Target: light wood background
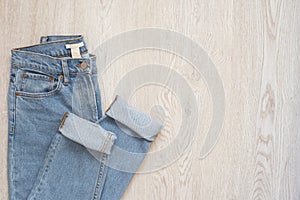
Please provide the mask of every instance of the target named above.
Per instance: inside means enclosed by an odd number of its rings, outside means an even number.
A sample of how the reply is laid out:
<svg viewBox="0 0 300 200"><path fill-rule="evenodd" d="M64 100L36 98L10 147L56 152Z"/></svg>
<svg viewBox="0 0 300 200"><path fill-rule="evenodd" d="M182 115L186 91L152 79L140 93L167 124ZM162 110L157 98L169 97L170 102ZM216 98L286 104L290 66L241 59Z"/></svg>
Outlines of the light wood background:
<svg viewBox="0 0 300 200"><path fill-rule="evenodd" d="M155 63L163 64L180 73L192 87L199 102L199 128L197 136L190 151L186 152L181 158L170 166L153 173L136 175L122 198L127 200L154 199L171 200L175 199L236 200L254 199L279 200L300 199L300 75L300 0L261 0L257 1L241 0L121 0L87 0L83 1L69 0L0 0L0 42L0 85L1 136L0 145L0 200L8 199L7 176L7 103L6 97L9 78L10 48L38 43L40 35L63 34L83 34L90 49L95 49L100 43L116 34L133 29L147 27L159 27L180 32L200 44L209 54L216 66L223 81L226 97L226 111L224 124L218 143L209 156L202 160L199 159L200 149L209 128L212 110L211 98L203 77L194 78L193 67L178 57L169 53L152 50L144 50L126 55L117 60L102 77L103 108L106 107L112 98L113 91L122 76L139 65ZM161 104L165 111L165 127L150 150L154 151L166 147L173 139L181 123L180 113L182 109L171 92L156 86L151 86L138 89L130 101L130 103L149 113L152 104Z"/></svg>

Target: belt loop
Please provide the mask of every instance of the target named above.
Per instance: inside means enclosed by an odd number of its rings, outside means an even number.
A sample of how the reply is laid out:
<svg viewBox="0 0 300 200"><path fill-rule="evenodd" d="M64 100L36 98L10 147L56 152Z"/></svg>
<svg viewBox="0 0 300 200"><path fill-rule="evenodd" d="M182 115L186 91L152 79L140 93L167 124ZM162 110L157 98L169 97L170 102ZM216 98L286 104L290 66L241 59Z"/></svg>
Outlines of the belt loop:
<svg viewBox="0 0 300 200"><path fill-rule="evenodd" d="M64 78L64 83L63 81L64 85L68 85L69 81L69 72L68 67L67 60L62 60L62 67Z"/></svg>
<svg viewBox="0 0 300 200"><path fill-rule="evenodd" d="M40 39L40 43L42 44L48 42L48 36L42 36Z"/></svg>
<svg viewBox="0 0 300 200"><path fill-rule="evenodd" d="M90 58L90 71L93 75L93 73L96 74L97 72L96 58L95 57L91 57L93 58Z"/></svg>

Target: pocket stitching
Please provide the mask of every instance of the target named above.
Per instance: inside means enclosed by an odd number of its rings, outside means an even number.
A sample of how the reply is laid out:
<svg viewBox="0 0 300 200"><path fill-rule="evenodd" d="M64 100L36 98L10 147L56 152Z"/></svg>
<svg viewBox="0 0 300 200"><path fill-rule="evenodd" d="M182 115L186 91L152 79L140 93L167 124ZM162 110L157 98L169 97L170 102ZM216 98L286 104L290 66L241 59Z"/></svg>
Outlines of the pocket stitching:
<svg viewBox="0 0 300 200"><path fill-rule="evenodd" d="M62 80L61 76L58 80L57 87L53 90L48 92L36 93L32 93L21 91L16 91L15 93L18 98L18 96L23 97L40 98L48 97L53 95L57 93L61 90L62 86Z"/></svg>
<svg viewBox="0 0 300 200"><path fill-rule="evenodd" d="M50 80L51 82L51 77L53 76L48 76L39 74L35 74L27 73L25 71L26 79L42 80Z"/></svg>

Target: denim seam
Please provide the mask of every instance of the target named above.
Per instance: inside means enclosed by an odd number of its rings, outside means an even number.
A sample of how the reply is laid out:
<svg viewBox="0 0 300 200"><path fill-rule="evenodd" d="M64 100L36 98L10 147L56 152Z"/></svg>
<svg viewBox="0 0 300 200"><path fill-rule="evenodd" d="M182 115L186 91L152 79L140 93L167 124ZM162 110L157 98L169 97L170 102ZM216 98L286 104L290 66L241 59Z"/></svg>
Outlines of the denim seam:
<svg viewBox="0 0 300 200"><path fill-rule="evenodd" d="M13 120L12 124L12 128L11 132L12 130L12 135L14 135L15 131L16 117L16 94L15 96L16 88L14 84L13 85L13 95L12 93L13 97L13 117L12 121Z"/></svg>
<svg viewBox="0 0 300 200"><path fill-rule="evenodd" d="M15 200L16 199L15 190L16 186L15 188L15 181L14 179L16 171L15 173L15 167L14 165L15 161L14 156L15 158L14 143L14 135L12 135L8 137L12 137L11 140L11 145L10 149L11 153L11 157L10 161L11 167L11 173L10 171L11 176L12 188L9 189L12 191L12 194L9 194L13 197L12 198L11 200Z"/></svg>
<svg viewBox="0 0 300 200"><path fill-rule="evenodd" d="M15 171L15 159L14 142L15 132L16 116L16 97L15 93L16 89L13 83L13 94L10 95L13 95L13 118L12 129L14 129L10 131L12 131L12 137L11 142L12 146L11 148L12 154L11 163L11 167L12 171L11 172L12 179L12 183L13 189L12 187L13 195L13 199L17 198L16 197L15 193L15 183L14 176L15 178L15 173L18 173L13 171Z"/></svg>
<svg viewBox="0 0 300 200"><path fill-rule="evenodd" d="M25 72L23 72L25 77L23 78L26 79L41 80L51 81L51 77L53 78L55 78L49 75L40 74L36 74Z"/></svg>
<svg viewBox="0 0 300 200"><path fill-rule="evenodd" d="M57 148L61 140L61 137L59 137L60 135L58 134L53 138L54 140L50 147L49 152L46 156L46 158L42 168L41 174L39 174L36 180L39 182L33 186L33 190L30 193L28 197L30 199L36 200L36 193L37 195L40 191L41 193L41 188L43 185L49 171L50 164L52 163L54 155L55 155Z"/></svg>
<svg viewBox="0 0 300 200"><path fill-rule="evenodd" d="M57 87L53 90L49 92L41 93L31 93L20 91L16 91L15 94L16 96L32 98L43 98L51 96L57 93L61 90L62 86L61 79L59 79Z"/></svg>
<svg viewBox="0 0 300 200"><path fill-rule="evenodd" d="M105 166L104 162L105 162L107 158L107 154L105 153L103 153L102 158L100 162L100 167L99 167L97 179L95 188L93 198L92 200L97 200L97 198L99 198L101 191L102 188L101 187L103 182L103 180L105 176Z"/></svg>
<svg viewBox="0 0 300 200"><path fill-rule="evenodd" d="M57 72L56 70L47 69L36 65L32 65L16 64L12 64L13 67L22 67L18 69L24 70L28 70L28 68L31 68L39 70L45 72L49 73L49 75L56 75L64 73L61 71ZM81 72L69 72L69 74L98 74L95 72L96 73L88 71L85 71Z"/></svg>
<svg viewBox="0 0 300 200"><path fill-rule="evenodd" d="M60 60L66 56L71 56L71 55L67 53L68 54L62 54L62 57L56 56L52 56L45 54L37 52L34 52L30 51L32 52L21 50L12 50L12 52L17 52L29 54L36 55L43 57L46 57L57 61ZM69 60L89 60L89 58L74 58L70 57L70 58L67 59ZM88 52L87 50L85 50L81 52L85 53L89 53Z"/></svg>
<svg viewBox="0 0 300 200"><path fill-rule="evenodd" d="M78 40L83 39L83 36L82 36L72 39L61 40L57 41L47 42L47 44L51 44L65 42L74 41ZM41 43L38 44L27 46L15 48L13 48L13 50L17 50L27 48L39 46L42 46L46 44L39 44Z"/></svg>
<svg viewBox="0 0 300 200"><path fill-rule="evenodd" d="M109 139L110 135L107 135L104 141L101 149L100 148L100 152L105 152L106 147Z"/></svg>
<svg viewBox="0 0 300 200"><path fill-rule="evenodd" d="M83 97L82 98L83 94L82 96L81 84L78 84L80 87L79 91L78 89L80 104L79 102L79 107L82 114L83 114L82 111L83 111L83 107L82 103L85 101L82 99Z"/></svg>
<svg viewBox="0 0 300 200"><path fill-rule="evenodd" d="M54 70L41 67L42 66L32 65L16 64L12 64L12 66L17 67L22 67L19 69L25 70L29 68L32 69L37 69L41 71L43 71L49 73L49 75L56 75L64 73L62 71L58 71ZM88 71L83 71L81 72L69 72L69 74L97 74L95 71L95 73Z"/></svg>
<svg viewBox="0 0 300 200"><path fill-rule="evenodd" d="M56 56L56 58L62 58L66 56L73 56L71 54L67 53L68 54L63 54L59 56ZM81 55L89 52L87 51L89 50L84 50L86 51L81 51L80 53Z"/></svg>
<svg viewBox="0 0 300 200"><path fill-rule="evenodd" d="M69 74L94 74L92 73L91 73L88 71L84 72L69 72ZM96 74L96 73L95 72L95 74Z"/></svg>
<svg viewBox="0 0 300 200"><path fill-rule="evenodd" d="M62 60L62 64L63 78L63 83L64 85L68 85L69 83L69 69L67 63L67 61L66 60Z"/></svg>
<svg viewBox="0 0 300 200"><path fill-rule="evenodd" d="M49 43L54 42L64 41L62 40L57 40L48 42L50 41L48 41L50 37L56 37L56 35L43 35L45 36L41 36L40 43L40 44L44 44L42 42L42 40L46 39L47 40L43 42ZM83 35L79 35L76 37L72 37L74 38L70 39L69 40L80 39L82 38L83 40ZM74 35L62 35L60 36L69 37ZM69 39L65 39L66 40L67 40Z"/></svg>
<svg viewBox="0 0 300 200"><path fill-rule="evenodd" d="M111 141L112 134L110 132L109 135L108 134L105 140L101 149L101 152L106 152L106 151L109 141Z"/></svg>
<svg viewBox="0 0 300 200"><path fill-rule="evenodd" d="M93 120L96 121L97 121L98 117L97 106L97 102L95 94L95 92L92 92L93 96L94 105L92 106L90 107L92 107L93 115ZM92 78L89 74L88 78L89 76L89 80L91 84L91 88L92 86L91 90L94 91L95 91L95 89Z"/></svg>
<svg viewBox="0 0 300 200"><path fill-rule="evenodd" d="M45 71L51 74L52 75L58 74L60 73L56 73L55 70L42 67L41 66L33 65L17 64L12 64L12 66L19 67L24 70L25 67L25 69L28 68L37 69L43 71Z"/></svg>

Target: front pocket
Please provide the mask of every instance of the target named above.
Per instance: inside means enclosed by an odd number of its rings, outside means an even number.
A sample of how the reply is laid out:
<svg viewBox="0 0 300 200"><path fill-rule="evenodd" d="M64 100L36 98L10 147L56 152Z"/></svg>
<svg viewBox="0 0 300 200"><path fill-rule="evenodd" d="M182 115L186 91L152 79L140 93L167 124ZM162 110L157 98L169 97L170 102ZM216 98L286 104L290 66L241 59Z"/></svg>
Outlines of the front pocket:
<svg viewBox="0 0 300 200"><path fill-rule="evenodd" d="M33 98L45 97L50 96L61 90L62 84L61 84L63 76L62 75L58 77L50 76L48 75L35 72L21 70L17 72L16 77L16 96L32 97Z"/></svg>

